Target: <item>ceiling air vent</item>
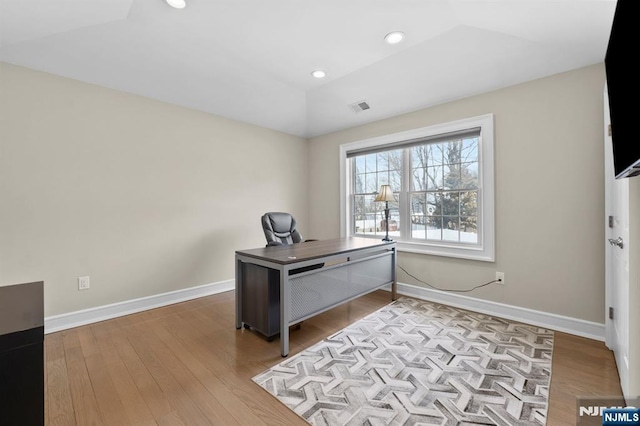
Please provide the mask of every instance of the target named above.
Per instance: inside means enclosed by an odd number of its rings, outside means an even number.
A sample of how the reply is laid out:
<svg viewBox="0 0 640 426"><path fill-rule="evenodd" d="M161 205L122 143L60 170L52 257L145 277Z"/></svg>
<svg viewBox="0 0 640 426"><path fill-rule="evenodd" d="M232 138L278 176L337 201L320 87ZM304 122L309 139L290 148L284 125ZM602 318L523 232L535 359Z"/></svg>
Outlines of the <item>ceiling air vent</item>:
<svg viewBox="0 0 640 426"><path fill-rule="evenodd" d="M353 112L357 113L370 109L370 106L366 100L362 100L349 105L348 106Z"/></svg>

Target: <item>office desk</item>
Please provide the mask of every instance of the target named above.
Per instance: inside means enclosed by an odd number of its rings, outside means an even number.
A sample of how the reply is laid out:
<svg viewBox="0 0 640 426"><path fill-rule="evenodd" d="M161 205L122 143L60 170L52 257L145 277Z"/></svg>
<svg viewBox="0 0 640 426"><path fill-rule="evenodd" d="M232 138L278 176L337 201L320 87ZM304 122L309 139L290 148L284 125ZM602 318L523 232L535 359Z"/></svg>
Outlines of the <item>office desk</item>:
<svg viewBox="0 0 640 426"><path fill-rule="evenodd" d="M396 243L374 239L350 237L330 240L313 241L285 246L268 247L236 251L236 328L241 329L245 320L243 316L243 288L246 288L252 274L242 273L250 265L265 268L279 283L279 321L281 353L283 357L289 354L289 327L327 310L389 284L392 284L392 300L396 300ZM290 274L302 268L325 263L321 268ZM250 308L265 310L265 306L254 306Z"/></svg>

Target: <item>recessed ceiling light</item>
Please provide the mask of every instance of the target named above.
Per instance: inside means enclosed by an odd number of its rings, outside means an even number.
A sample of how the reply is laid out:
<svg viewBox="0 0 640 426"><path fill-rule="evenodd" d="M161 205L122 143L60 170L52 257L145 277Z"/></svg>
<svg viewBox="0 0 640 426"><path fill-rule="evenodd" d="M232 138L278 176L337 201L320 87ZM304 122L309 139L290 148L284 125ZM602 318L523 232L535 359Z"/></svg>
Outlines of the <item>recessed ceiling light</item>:
<svg viewBox="0 0 640 426"><path fill-rule="evenodd" d="M396 44L400 42L405 38L405 34L402 32L398 31L394 31L386 35L384 39L389 44Z"/></svg>
<svg viewBox="0 0 640 426"><path fill-rule="evenodd" d="M186 4L186 1L184 0L165 0L166 3L170 6L177 9L181 9L185 8Z"/></svg>
<svg viewBox="0 0 640 426"><path fill-rule="evenodd" d="M321 79L325 77L327 73L321 70L316 70L311 73L311 74L314 78Z"/></svg>

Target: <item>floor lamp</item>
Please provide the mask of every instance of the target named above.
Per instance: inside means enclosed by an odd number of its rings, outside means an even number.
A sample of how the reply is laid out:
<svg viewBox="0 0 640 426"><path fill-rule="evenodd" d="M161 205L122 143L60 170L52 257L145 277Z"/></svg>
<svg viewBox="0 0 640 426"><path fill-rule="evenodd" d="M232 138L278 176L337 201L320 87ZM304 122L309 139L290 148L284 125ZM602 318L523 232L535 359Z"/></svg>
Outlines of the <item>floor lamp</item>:
<svg viewBox="0 0 640 426"><path fill-rule="evenodd" d="M389 201L395 201L394 195L390 185L382 185L379 192L374 201L377 202L385 202L385 227L386 229L385 238L382 239L382 241L393 241L389 237Z"/></svg>

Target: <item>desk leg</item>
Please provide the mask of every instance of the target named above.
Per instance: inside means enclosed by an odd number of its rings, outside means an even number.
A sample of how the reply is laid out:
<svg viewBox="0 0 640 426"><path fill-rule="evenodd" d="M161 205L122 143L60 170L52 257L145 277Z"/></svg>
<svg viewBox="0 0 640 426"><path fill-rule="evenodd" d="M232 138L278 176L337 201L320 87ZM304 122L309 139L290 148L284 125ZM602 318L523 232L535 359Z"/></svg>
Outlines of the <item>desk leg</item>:
<svg viewBox="0 0 640 426"><path fill-rule="evenodd" d="M280 272L280 336L281 354L283 358L289 355L289 331L290 305L290 286L288 272L289 272L287 268L281 268Z"/></svg>
<svg viewBox="0 0 640 426"><path fill-rule="evenodd" d="M235 273L236 277L235 284L236 315L236 329L241 329L242 327L242 272L242 261L238 260L236 256L236 268Z"/></svg>
<svg viewBox="0 0 640 426"><path fill-rule="evenodd" d="M396 270L397 264L397 251L394 247L393 251L392 260L392 280L393 278L391 296L393 301L397 300L397 268Z"/></svg>

